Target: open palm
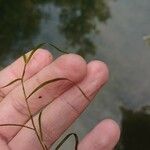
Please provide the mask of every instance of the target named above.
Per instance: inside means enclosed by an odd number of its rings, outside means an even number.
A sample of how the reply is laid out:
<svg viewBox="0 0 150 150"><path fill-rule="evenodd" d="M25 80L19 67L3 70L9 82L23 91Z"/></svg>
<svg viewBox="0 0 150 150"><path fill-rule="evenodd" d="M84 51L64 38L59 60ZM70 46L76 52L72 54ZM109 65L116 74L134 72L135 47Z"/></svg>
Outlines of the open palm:
<svg viewBox="0 0 150 150"><path fill-rule="evenodd" d="M106 65L102 62L95 60L87 64L80 56L73 54L66 54L61 56L53 61L52 56L47 50L39 49L33 56L27 67L25 75L25 80L24 82L27 95L40 84L45 81L55 78L61 78L61 77L69 79L79 85L86 95L91 99L95 96L98 91L104 84L108 78L108 71ZM90 102L86 100L84 96L80 91L73 83L66 81L60 81L44 87L39 90L33 95L29 99L29 103L32 114L34 114L34 120L38 126L38 114L40 110L47 106L44 110L41 119L43 131L44 141L47 146L51 147L52 145L62 134L80 115L88 105ZM32 128L32 124L28 114L28 110L26 106L24 101L24 97L20 83L18 82L13 84L0 90L0 124L20 124L26 126L28 126ZM118 141L120 135L120 131L118 125L112 120L108 119L103 121L99 124L79 143L78 148L80 150L112 150L115 146ZM16 126L0 126L0 150L41 150L42 148L34 131L30 130L27 128ZM21 76L24 64L23 59L19 57L19 59L0 72L0 87L2 87L13 80Z"/></svg>

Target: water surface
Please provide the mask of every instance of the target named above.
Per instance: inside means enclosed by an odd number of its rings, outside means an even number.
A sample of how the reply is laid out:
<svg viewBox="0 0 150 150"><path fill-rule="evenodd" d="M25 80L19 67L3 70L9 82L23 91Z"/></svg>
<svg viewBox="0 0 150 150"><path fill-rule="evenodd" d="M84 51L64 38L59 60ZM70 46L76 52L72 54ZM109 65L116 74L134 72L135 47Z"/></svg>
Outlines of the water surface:
<svg viewBox="0 0 150 150"><path fill-rule="evenodd" d="M126 135L129 140L132 136L137 141L141 140L136 138L137 136L134 131L131 136L128 131L133 131L138 122L140 127L136 131L144 129L149 133L148 127L146 128L142 120L144 119L150 128L149 116L147 110L141 108L150 104L149 98L150 96L149 88L150 90L150 47L142 41L142 37L150 33L150 1L148 0L94 0L21 0L0 0L0 7L0 57L1 67L5 66L11 62L21 54L25 52L30 48L35 45L42 42L50 42L54 43L59 47L66 50L80 54L88 61L95 59L102 60L108 64L110 72L110 79L107 85L97 96L90 106L77 121L73 125L70 130L75 131L82 137L100 121L105 118L112 118L122 125L123 131L126 131ZM141 139L146 143L134 142L131 143L125 140L126 138L123 133L121 141L122 145L120 149L145 150L149 149L150 147L146 142L150 137L150 133L146 136L139 134ZM51 48L48 49L55 55L57 53ZM138 121L131 124L130 124L134 117ZM69 143L64 149L71 149ZM120 107L123 107L123 112Z"/></svg>

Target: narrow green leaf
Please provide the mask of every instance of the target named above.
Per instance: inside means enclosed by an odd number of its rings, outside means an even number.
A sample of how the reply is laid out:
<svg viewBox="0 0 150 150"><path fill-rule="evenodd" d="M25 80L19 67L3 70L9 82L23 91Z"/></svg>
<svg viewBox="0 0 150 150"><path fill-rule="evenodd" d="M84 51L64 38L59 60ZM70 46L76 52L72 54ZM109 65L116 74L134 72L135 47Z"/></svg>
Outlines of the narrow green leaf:
<svg viewBox="0 0 150 150"><path fill-rule="evenodd" d="M32 57L33 55L36 51L37 50L41 47L47 44L50 46L51 46L57 50L63 53L69 54L67 53L69 52L66 52L58 48L58 47L51 43L42 43L38 45L32 49L31 53L27 59L25 56L25 54L23 57L25 62L28 63Z"/></svg>
<svg viewBox="0 0 150 150"><path fill-rule="evenodd" d="M90 102L90 99L89 98L77 84L76 86L80 91L86 99L87 100Z"/></svg>
<svg viewBox="0 0 150 150"><path fill-rule="evenodd" d="M42 142L43 141L43 137L42 126L41 118L42 114L43 111L42 110L39 114L38 120L39 126L39 131Z"/></svg>
<svg viewBox="0 0 150 150"><path fill-rule="evenodd" d="M26 64L27 62L27 58L25 54L23 56L24 63Z"/></svg>
<svg viewBox="0 0 150 150"><path fill-rule="evenodd" d="M31 92L27 98L27 99L31 97L32 95L43 87L51 83L62 80L69 80L65 78L56 78L54 79L53 79L46 81L42 83Z"/></svg>
<svg viewBox="0 0 150 150"><path fill-rule="evenodd" d="M76 133L71 133L69 134L59 143L55 149L56 150L60 149L60 148L66 141L66 140L72 136L74 136L75 140L75 150L77 150L78 145L79 141L78 137Z"/></svg>
<svg viewBox="0 0 150 150"><path fill-rule="evenodd" d="M16 79L12 81L6 85L0 88L4 88L8 86L9 86L18 81L21 81L21 78L17 78L19 79Z"/></svg>
<svg viewBox="0 0 150 150"><path fill-rule="evenodd" d="M80 87L81 86L79 86L74 82L69 79L66 79L73 84L75 86L77 87L75 88L79 88L78 89L83 95L86 99L87 100L90 102L90 99L88 97L83 91Z"/></svg>
<svg viewBox="0 0 150 150"><path fill-rule="evenodd" d="M22 74L21 80L23 81L25 75L27 63L25 63Z"/></svg>
<svg viewBox="0 0 150 150"><path fill-rule="evenodd" d="M35 52L41 47L47 43L42 43L38 45L32 49L31 53L27 59L26 62L27 64L29 62Z"/></svg>
<svg viewBox="0 0 150 150"><path fill-rule="evenodd" d="M0 124L0 127L10 126L17 127L23 127L29 129L34 130L34 128L31 128L31 127L19 124Z"/></svg>
<svg viewBox="0 0 150 150"><path fill-rule="evenodd" d="M48 45L54 47L54 48L62 53L64 53L69 54L69 53L58 48L58 47L51 43L47 43Z"/></svg>
<svg viewBox="0 0 150 150"><path fill-rule="evenodd" d="M49 84L57 81L66 80L70 82L79 89L79 90L88 101L89 101L91 100L87 97L89 96L86 96L86 95L83 91L77 84L70 80L66 78L55 78L44 82L37 87L31 92L27 98L28 99L36 92L42 88L43 87Z"/></svg>

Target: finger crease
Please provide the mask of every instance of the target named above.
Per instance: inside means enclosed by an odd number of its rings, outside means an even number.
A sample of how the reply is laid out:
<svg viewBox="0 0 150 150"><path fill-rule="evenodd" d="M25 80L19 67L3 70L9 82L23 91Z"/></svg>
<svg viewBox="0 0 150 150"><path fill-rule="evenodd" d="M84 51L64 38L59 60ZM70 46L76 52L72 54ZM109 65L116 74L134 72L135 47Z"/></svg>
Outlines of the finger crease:
<svg viewBox="0 0 150 150"><path fill-rule="evenodd" d="M67 104L73 111L74 112L75 112L78 117L80 114L80 113L75 106L74 106L70 103L68 101L64 100L65 104Z"/></svg>
<svg viewBox="0 0 150 150"><path fill-rule="evenodd" d="M12 105L16 112L23 116L24 117L29 117L29 114L27 110L27 107L24 101L24 104L23 101L19 101L14 98L13 97L12 95L12 102L11 100L12 104Z"/></svg>

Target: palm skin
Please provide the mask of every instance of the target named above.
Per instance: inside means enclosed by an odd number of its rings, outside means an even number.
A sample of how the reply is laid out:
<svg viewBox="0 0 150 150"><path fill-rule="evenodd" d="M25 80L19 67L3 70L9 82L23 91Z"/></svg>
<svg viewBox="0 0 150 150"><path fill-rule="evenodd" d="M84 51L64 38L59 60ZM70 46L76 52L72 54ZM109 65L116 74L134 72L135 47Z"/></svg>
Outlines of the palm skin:
<svg viewBox="0 0 150 150"><path fill-rule="evenodd" d="M39 49L33 56L33 57L27 66L24 82L27 94L28 94L36 87L41 83L50 79L60 77L64 77L69 79L79 85L86 95L92 100L99 90L105 84L108 79L108 70L106 65L102 62L96 60L86 63L84 59L77 55L73 54L66 54L61 56L55 60L53 60L52 55L48 51L43 49ZM89 104L90 102L86 100L82 93L71 83L66 81L60 81L47 86L41 89L29 99L29 103L32 114L35 114L34 119L37 125L38 123L38 112L47 105L48 105L44 110L42 116L42 123L44 139L45 143L50 148L53 144L63 133L79 116ZM24 98L21 86L19 82L17 82L5 88L1 88L0 93L1 96L0 101L0 124L20 124L31 127L33 126L29 117L27 108L24 102ZM118 125L114 121L110 119L106 119L101 122L89 133L81 141L78 146L78 150L112 150L118 142L120 135L120 130ZM0 150L43 150L37 138L36 133L28 129L20 127L12 127L8 126L6 127L0 127ZM22 57L4 69L0 73L0 87L2 87L13 80L21 76L24 64Z"/></svg>

